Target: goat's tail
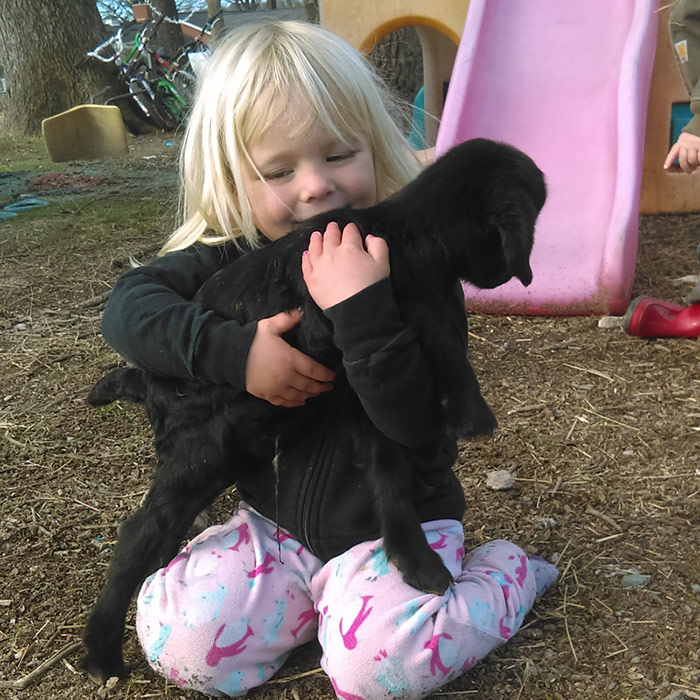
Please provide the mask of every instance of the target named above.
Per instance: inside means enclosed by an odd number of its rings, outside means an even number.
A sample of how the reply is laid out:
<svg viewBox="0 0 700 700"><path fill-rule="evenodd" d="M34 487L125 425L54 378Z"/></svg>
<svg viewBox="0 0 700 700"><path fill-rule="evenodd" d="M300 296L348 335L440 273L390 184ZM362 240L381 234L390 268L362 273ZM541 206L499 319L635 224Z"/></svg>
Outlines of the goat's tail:
<svg viewBox="0 0 700 700"><path fill-rule="evenodd" d="M117 368L100 379L94 386L88 396L88 402L94 406L106 405L116 400L126 400L136 403L141 403L145 401L147 394L147 382L146 373L136 368Z"/></svg>

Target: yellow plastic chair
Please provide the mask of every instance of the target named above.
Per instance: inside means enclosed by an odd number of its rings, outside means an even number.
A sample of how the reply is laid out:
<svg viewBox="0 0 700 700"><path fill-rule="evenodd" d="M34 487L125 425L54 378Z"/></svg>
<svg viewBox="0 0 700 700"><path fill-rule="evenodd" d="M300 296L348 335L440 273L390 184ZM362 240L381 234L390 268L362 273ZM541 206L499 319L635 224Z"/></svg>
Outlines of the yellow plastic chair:
<svg viewBox="0 0 700 700"><path fill-rule="evenodd" d="M119 108L113 105L80 105L71 109L43 120L42 125L42 133L50 158L54 163L73 160L88 160L129 154L126 132Z"/></svg>

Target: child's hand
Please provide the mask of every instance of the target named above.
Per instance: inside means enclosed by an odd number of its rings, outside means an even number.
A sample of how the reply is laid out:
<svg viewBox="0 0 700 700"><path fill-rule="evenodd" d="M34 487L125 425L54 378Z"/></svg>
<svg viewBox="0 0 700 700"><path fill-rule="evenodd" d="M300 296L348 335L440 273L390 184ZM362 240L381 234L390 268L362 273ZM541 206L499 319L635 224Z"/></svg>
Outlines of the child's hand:
<svg viewBox="0 0 700 700"><path fill-rule="evenodd" d="M697 169L700 164L700 138L692 134L686 132L682 132L677 141L672 147L668 154L664 163L665 169L677 172L679 169L688 174L692 173ZM678 158L678 166L674 163Z"/></svg>
<svg viewBox="0 0 700 700"><path fill-rule="evenodd" d="M248 355L245 375L246 391L275 405L290 407L302 406L307 399L333 389L334 372L288 344L281 336L300 322L302 312L295 310L290 312L282 312L274 316L258 321L257 330Z"/></svg>
<svg viewBox="0 0 700 700"><path fill-rule="evenodd" d="M311 297L322 310L341 302L389 275L390 270L388 245L384 239L370 235L366 237L366 249L358 227L352 223L348 224L341 234L339 227L334 221L328 225L324 235L319 232L312 233L308 250L302 255L302 273Z"/></svg>

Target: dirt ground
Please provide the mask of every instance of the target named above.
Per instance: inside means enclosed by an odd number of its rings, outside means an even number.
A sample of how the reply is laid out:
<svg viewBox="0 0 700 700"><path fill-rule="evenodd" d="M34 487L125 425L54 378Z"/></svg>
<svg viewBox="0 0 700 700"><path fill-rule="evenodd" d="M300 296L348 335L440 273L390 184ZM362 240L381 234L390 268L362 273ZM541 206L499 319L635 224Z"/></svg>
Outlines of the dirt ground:
<svg viewBox="0 0 700 700"><path fill-rule="evenodd" d="M596 326L598 319L471 316L471 359L501 424L493 439L463 445L456 469L467 495L467 547L500 536L558 562L563 574L556 586L534 609L519 635L432 698L593 700L683 698L700 692L700 345L688 339L642 340ZM122 699L202 697L167 683L149 670L137 646L130 616L125 653L133 675L110 690L100 689L78 670L82 625L102 583L119 522L137 506L146 488L154 457L150 431L141 410L128 404L93 410L83 400L90 387L118 359L98 335L104 296L132 255L144 260L155 254L174 217L176 151L163 136L134 138L129 159L58 167L41 158L19 170L0 152L0 206L27 193L50 204L0 223L0 495L0 677L3 683L25 678L63 649L67 653L19 690L0 688L0 698L58 700L105 697ZM695 249L700 238L700 215L643 217L634 294L651 294L679 302L688 289L672 280L699 272ZM249 697L316 700L334 697L330 683L319 668L319 647L314 643L296 653L275 679ZM506 469L518 477L510 490L494 491L487 486L488 473ZM215 521L226 518L236 503L235 492L221 496L209 516ZM629 573L649 576L645 585L627 586ZM30 189L42 177L45 189Z"/></svg>

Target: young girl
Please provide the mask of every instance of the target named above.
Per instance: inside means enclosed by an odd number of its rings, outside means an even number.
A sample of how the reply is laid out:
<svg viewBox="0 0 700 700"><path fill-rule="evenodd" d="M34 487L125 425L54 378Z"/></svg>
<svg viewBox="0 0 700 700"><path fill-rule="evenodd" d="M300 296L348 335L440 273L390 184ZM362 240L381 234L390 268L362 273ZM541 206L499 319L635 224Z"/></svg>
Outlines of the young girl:
<svg viewBox="0 0 700 700"><path fill-rule="evenodd" d="M529 558L515 544L496 540L464 555L462 521L465 499L451 468L456 459L456 441L446 428L433 377L413 330L402 321L392 297L388 249L383 239L369 237L365 247L356 228L331 226L313 235L301 268L311 295L331 320L349 383L358 390L375 424L397 441L416 448L415 501L427 539L455 578L445 595L427 594L409 587L384 554L369 488L352 459L352 439L331 409L308 426L278 467L279 484L270 464L237 483L242 502L230 521L198 534L171 563L145 580L137 601L137 632L151 666L176 684L218 696L237 696L269 680L296 647L317 637L323 650L322 665L340 699L421 698L462 673L517 631L535 599L557 577L555 566ZM301 319L295 309L242 327L219 317L190 300L201 283L231 259L286 234L299 220L340 206L369 207L412 179L419 165L391 117L389 100L363 58L344 42L317 26L291 22L242 26L217 47L198 92L182 150L184 221L153 263L127 272L117 283L103 318L103 335L129 361L156 374L229 385L285 407L296 407L333 388L334 373L288 345L281 336Z"/></svg>

